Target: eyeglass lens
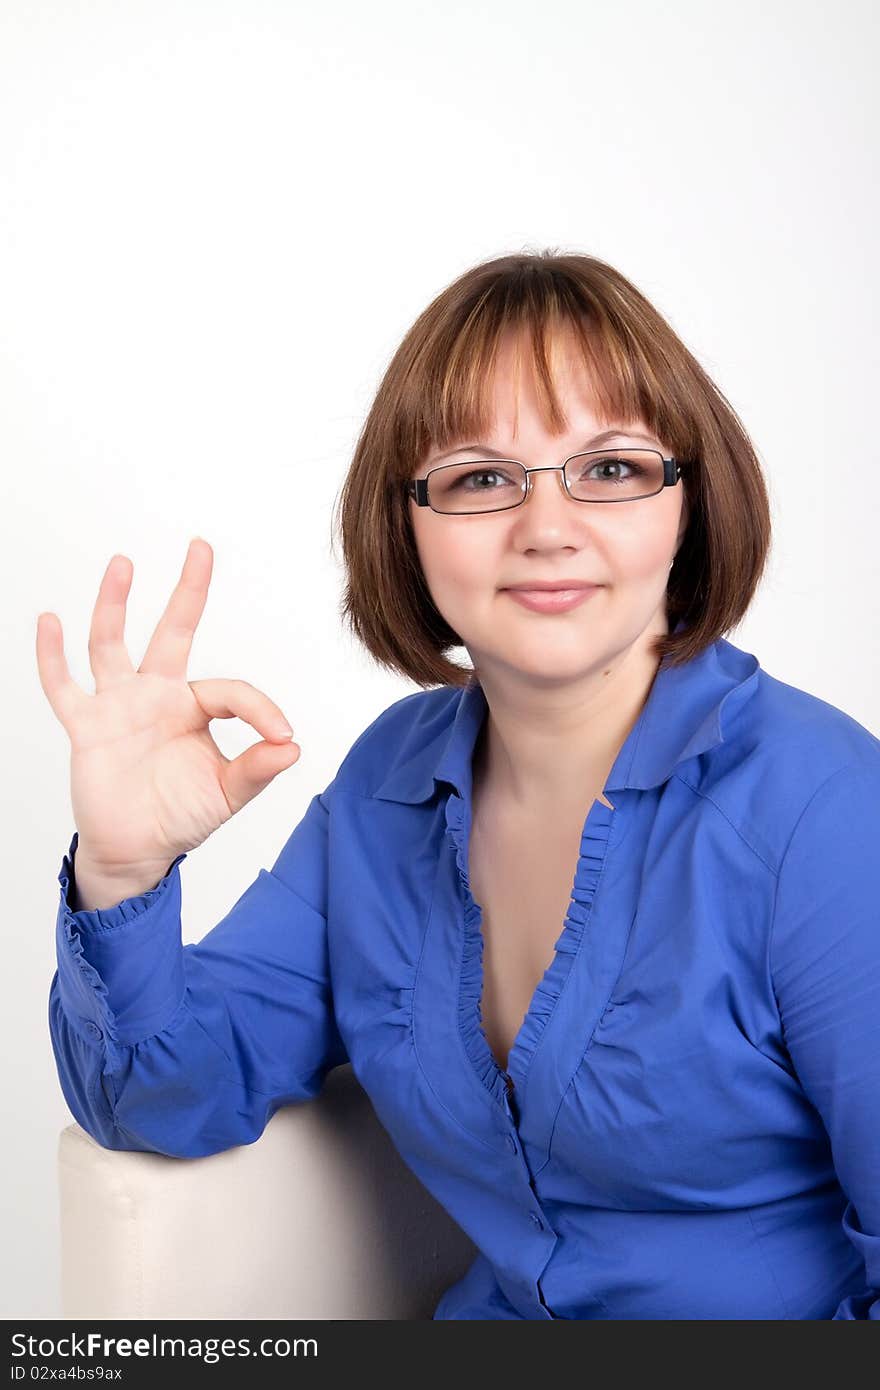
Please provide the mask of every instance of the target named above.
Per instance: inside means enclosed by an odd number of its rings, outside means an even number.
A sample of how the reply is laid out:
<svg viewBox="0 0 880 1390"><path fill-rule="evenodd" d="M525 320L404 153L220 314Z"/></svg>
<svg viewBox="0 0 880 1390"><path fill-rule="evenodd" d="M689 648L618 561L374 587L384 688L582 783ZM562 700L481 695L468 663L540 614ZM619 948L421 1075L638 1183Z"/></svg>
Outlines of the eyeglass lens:
<svg viewBox="0 0 880 1390"><path fill-rule="evenodd" d="M459 513L499 510L520 504L526 494L527 476L523 465L513 461L477 460L459 464L443 465L428 475L428 496L430 504L437 511ZM652 495L662 488L664 480L663 459L658 452L646 449L585 452L568 460L565 469L568 490L575 499L589 501L622 501Z"/></svg>

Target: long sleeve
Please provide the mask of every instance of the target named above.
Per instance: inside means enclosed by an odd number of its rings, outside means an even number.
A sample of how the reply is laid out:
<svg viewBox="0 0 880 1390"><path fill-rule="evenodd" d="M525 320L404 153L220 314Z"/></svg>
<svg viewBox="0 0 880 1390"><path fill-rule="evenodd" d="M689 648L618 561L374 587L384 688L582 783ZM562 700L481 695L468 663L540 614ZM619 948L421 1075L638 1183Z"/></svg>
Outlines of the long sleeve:
<svg viewBox="0 0 880 1390"><path fill-rule="evenodd" d="M278 1107L316 1096L329 1069L348 1060L333 1013L327 948L328 797L333 785L314 798L269 872L263 868L226 916L196 944L182 945L180 854L156 888L106 909L71 911L70 901L78 834L74 835L58 877L61 887L56 929L57 967L49 991L49 1026L61 1089L77 1122L105 1148L156 1152L179 1157L203 1156L256 1140Z"/></svg>
<svg viewBox="0 0 880 1390"><path fill-rule="evenodd" d="M865 1260L866 1289L843 1300L832 1317L837 1320L880 1319L880 853L880 758L868 756L863 765L841 767L820 786L801 815L789 841L779 873L769 962L785 1040L803 1090L818 1112L829 1135L834 1166L847 1201L842 1220L845 1233Z"/></svg>

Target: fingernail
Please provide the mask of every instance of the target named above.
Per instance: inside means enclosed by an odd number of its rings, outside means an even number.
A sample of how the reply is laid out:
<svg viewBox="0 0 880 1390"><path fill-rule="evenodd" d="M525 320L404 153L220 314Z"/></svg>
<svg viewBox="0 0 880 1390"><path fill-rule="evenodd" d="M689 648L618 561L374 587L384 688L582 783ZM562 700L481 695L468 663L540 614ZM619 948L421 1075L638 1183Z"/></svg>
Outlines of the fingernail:
<svg viewBox="0 0 880 1390"><path fill-rule="evenodd" d="M283 738L293 738L293 731L288 725L281 725L278 730L278 737Z"/></svg>

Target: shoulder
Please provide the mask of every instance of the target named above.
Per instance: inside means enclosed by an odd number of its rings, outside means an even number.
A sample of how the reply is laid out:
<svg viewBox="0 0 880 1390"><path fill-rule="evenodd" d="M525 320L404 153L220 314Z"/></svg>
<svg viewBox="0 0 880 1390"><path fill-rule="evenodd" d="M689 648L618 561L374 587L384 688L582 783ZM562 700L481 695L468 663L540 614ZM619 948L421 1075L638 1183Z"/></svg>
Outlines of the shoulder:
<svg viewBox="0 0 880 1390"><path fill-rule="evenodd" d="M778 870L797 823L812 804L813 810L805 825L812 819L823 797L828 811L815 822L828 828L830 816L837 834L845 834L846 820L841 811L845 805L880 829L880 738L844 710L805 690L784 681L759 667L751 696L737 710L724 732L724 740L707 760L698 785L693 788L713 802L774 871Z"/></svg>
<svg viewBox="0 0 880 1390"><path fill-rule="evenodd" d="M805 690L785 682L761 668L751 714L755 730L778 741L788 757L803 757L805 753L816 762L817 772L828 774L837 765L864 759L880 762L880 738L844 710Z"/></svg>
<svg viewBox="0 0 880 1390"><path fill-rule="evenodd" d="M749 704L739 739L757 750L761 769L767 777L775 777L811 795L832 774L847 767L864 770L868 776L880 777L880 738L844 710L805 690L785 682L761 669L753 699Z"/></svg>
<svg viewBox="0 0 880 1390"><path fill-rule="evenodd" d="M399 770L414 778L429 776L443 741L451 730L463 691L462 687L442 686L404 696L383 710L358 736L341 763L335 781L337 788L371 797L388 778Z"/></svg>

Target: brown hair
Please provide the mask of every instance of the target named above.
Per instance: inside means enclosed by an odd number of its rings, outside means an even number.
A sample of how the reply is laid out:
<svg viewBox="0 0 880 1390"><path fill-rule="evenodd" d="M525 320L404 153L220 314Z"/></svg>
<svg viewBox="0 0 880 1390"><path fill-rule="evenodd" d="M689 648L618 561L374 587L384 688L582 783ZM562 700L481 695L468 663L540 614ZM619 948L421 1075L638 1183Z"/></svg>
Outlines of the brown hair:
<svg viewBox="0 0 880 1390"><path fill-rule="evenodd" d="M604 423L642 419L679 461L690 515L670 576L667 593L668 635L657 638L654 652L674 665L688 661L739 622L749 606L764 569L772 535L768 494L758 457L734 409L657 310L618 270L591 255L542 252L510 254L474 266L445 288L415 320L389 363L362 429L338 500L346 580L340 615L376 661L421 685L467 685L474 673L443 654L463 641L436 609L421 571L404 484L430 451L485 433L491 427L491 371L501 338L513 330L526 332L544 426L551 432L563 432L567 423L554 388L546 352L553 330L566 322L575 330Z"/></svg>

